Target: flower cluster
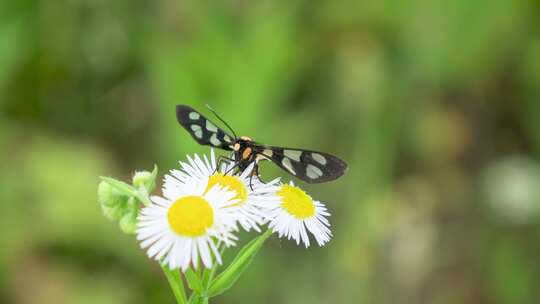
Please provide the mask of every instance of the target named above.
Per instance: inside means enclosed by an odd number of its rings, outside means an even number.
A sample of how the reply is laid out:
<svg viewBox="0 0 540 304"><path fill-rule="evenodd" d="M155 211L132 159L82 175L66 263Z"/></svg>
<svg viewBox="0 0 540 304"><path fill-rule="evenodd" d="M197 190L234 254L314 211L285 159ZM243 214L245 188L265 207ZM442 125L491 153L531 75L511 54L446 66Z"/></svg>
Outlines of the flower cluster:
<svg viewBox="0 0 540 304"><path fill-rule="evenodd" d="M221 264L220 246L235 246L237 239L235 234L239 229L261 231L261 227L265 225L280 236L295 240L297 244L303 243L307 248L310 244L309 231L320 247L330 240L331 234L327 218L329 214L325 206L320 202L314 200L301 189L292 183L285 184L276 179L266 183L251 175L252 166L236 174L231 174L232 168L230 164L218 165L213 150L208 158L205 154L202 158L197 155L187 158L187 162L180 162L180 170L172 170L164 178L162 196L152 196L149 203L139 213L136 233L142 247L147 249L148 256L168 265L171 270L179 268L185 271L191 266L196 270L200 262L207 268L212 268L214 263Z"/></svg>

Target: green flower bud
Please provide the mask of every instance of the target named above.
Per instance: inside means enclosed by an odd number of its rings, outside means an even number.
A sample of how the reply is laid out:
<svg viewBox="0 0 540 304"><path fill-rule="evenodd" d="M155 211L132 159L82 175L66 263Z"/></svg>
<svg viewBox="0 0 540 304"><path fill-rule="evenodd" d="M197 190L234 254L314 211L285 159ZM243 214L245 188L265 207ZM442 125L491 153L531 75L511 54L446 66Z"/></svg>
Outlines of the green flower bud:
<svg viewBox="0 0 540 304"><path fill-rule="evenodd" d="M104 214L107 218L113 221L117 221L120 220L125 213L125 209L124 204L120 204L115 206L109 206L105 204L102 204L101 206Z"/></svg>
<svg viewBox="0 0 540 304"><path fill-rule="evenodd" d="M138 213L136 209L135 210L131 210L131 212L124 214L124 215L120 220L119 224L122 231L127 234L134 234L136 233L137 225L137 217Z"/></svg>
<svg viewBox="0 0 540 304"><path fill-rule="evenodd" d="M142 186L146 187L146 184L150 182L151 176L151 172L147 171L139 171L141 172L136 172L134 176L133 177L133 185L137 188L144 187Z"/></svg>
<svg viewBox="0 0 540 304"><path fill-rule="evenodd" d="M101 206L103 212L105 216L109 219L113 221L117 221L124 217L125 214L130 212L134 209L128 205L128 201L129 197L123 194L112 186L111 184L105 181L101 181L98 186L98 200Z"/></svg>
<svg viewBox="0 0 540 304"><path fill-rule="evenodd" d="M108 177L101 177L102 181L98 187L98 199L101 205L104 215L108 218L114 221L118 221L122 231L127 234L135 234L137 226L137 219L140 203L141 202L145 205L150 205L149 192L153 190L155 186L155 179L157 175L157 167L151 172L145 171L137 172L133 178L133 185Z"/></svg>
<svg viewBox="0 0 540 304"><path fill-rule="evenodd" d="M133 186L138 189L142 188L145 188L147 193L151 193L154 189L156 185L155 178L156 180L157 172L157 166L155 166L152 172L146 171L144 171L136 172L132 179L133 185Z"/></svg>
<svg viewBox="0 0 540 304"><path fill-rule="evenodd" d="M103 205L111 207L113 206L117 206L127 201L127 197L123 195L117 190L113 188L110 184L104 181L101 181L98 186L98 201Z"/></svg>

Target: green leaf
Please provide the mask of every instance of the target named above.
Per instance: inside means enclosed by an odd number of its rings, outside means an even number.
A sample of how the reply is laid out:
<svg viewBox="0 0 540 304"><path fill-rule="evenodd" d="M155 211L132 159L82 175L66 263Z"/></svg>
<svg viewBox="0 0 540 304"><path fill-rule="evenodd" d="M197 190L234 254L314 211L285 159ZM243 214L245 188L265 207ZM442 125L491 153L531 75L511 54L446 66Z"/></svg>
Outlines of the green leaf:
<svg viewBox="0 0 540 304"><path fill-rule="evenodd" d="M209 288L208 294L211 298L224 292L234 285L234 284L250 264L268 237L272 234L272 230L267 230L265 233L255 238L243 247L232 262L223 272L218 275Z"/></svg>
<svg viewBox="0 0 540 304"><path fill-rule="evenodd" d="M208 297L199 295L200 294L194 293L190 296L188 303L189 304L199 304L208 303Z"/></svg>
<svg viewBox="0 0 540 304"><path fill-rule="evenodd" d="M124 182L108 177L101 177L101 179L109 184L118 191L125 195L138 197L138 191L132 186Z"/></svg>
<svg viewBox="0 0 540 304"><path fill-rule="evenodd" d="M144 187L141 187L139 191L134 187L124 182L108 177L100 177L101 179L109 184L118 191L124 195L132 197L136 197L142 203L147 206L151 203L148 197L148 193ZM158 167L155 167L154 171L157 172L156 169Z"/></svg>
<svg viewBox="0 0 540 304"><path fill-rule="evenodd" d="M158 170L158 169L157 165L154 165L154 167L151 173L151 177L150 181L152 182L147 183L146 188L148 192L152 192L154 189L156 185L156 183L155 181L157 176Z"/></svg>
<svg viewBox="0 0 540 304"><path fill-rule="evenodd" d="M199 294L203 293L203 287L202 282L198 274L194 272L191 268L188 268L185 272L184 274L188 283L189 288Z"/></svg>
<svg viewBox="0 0 540 304"><path fill-rule="evenodd" d="M216 265L213 265L212 269L210 269L206 268L203 270L202 279L201 278L202 282L203 288L208 289L209 287L209 283L211 280L211 276L212 270L214 270L216 267L217 263L214 264Z"/></svg>
<svg viewBox="0 0 540 304"><path fill-rule="evenodd" d="M172 289L178 304L188 304L185 292L183 283L178 270L174 271L169 269L167 265L161 265L161 266L163 270Z"/></svg>

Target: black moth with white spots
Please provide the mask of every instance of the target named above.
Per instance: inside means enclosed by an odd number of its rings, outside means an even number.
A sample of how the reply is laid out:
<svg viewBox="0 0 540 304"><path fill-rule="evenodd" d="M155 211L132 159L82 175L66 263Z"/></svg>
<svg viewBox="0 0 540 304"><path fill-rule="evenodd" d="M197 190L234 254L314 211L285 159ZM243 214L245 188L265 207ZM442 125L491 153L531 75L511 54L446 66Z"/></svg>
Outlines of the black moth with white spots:
<svg viewBox="0 0 540 304"><path fill-rule="evenodd" d="M247 168L251 163L255 163L254 170L254 174L258 174L258 162L261 160L270 160L285 171L308 183L318 183L330 181L338 178L344 174L347 170L347 164L342 160L335 156L322 152L301 149L277 147L265 145L256 142L245 136L237 137L232 130L234 136L229 135L201 114L192 108L186 105L176 105L176 112L177 120L191 135L199 144L210 146L233 152L233 158L228 160L234 162L234 166L241 170ZM220 120L222 119L214 112Z"/></svg>

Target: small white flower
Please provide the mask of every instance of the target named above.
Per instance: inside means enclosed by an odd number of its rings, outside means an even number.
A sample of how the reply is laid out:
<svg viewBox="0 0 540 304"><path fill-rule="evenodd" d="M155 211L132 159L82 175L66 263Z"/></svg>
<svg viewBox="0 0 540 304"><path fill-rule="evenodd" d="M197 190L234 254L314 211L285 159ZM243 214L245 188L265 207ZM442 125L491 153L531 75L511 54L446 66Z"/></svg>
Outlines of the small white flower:
<svg viewBox="0 0 540 304"><path fill-rule="evenodd" d="M251 164L242 172L238 175L225 175L222 173L213 174L209 179L209 187L217 184L237 193L235 197L239 202L234 205L237 206L239 215L238 222L244 230L249 231L252 227L257 233L261 231L259 225L263 225L266 221L266 215L263 209L268 205L268 202L276 201L278 198L275 193L279 188L279 177L267 183L261 182L257 176L251 176L254 164ZM226 164L219 172L229 172L234 164Z"/></svg>
<svg viewBox="0 0 540 304"><path fill-rule="evenodd" d="M164 194L164 198L155 196L151 198L153 204L142 209L138 218L137 239L141 241L141 248L147 248L148 256L164 263L171 269L181 268L184 272L191 264L196 269L200 258L205 267L211 268L213 264L213 257L220 264L222 263L216 242L222 242L227 246L234 245L236 238L231 232L236 228L237 214L237 207L233 206L239 201L234 199L236 193L216 185L207 190L207 183L202 183L196 178L190 180L186 178L182 183L166 177L170 184Z"/></svg>
<svg viewBox="0 0 540 304"><path fill-rule="evenodd" d="M205 189L209 189L214 186L218 185L230 191L234 191L236 194L234 198L238 202L233 206L237 207L238 222L244 230L249 231L253 228L257 233L261 231L259 226L265 223L265 215L261 209L266 205L268 201L274 201L279 198L275 197L275 193L278 188L279 179L275 179L267 183L263 183L255 176L251 177L254 164L250 165L242 172L237 175L232 174L234 163L225 163L217 170L216 158L212 148L209 160L205 154L202 159L197 155L192 158L188 156L188 162L180 162L181 170L172 170L171 175L165 176L164 193L166 194L184 186L182 185L198 179L198 183L206 185Z"/></svg>
<svg viewBox="0 0 540 304"><path fill-rule="evenodd" d="M297 187L291 182L289 184L283 184L276 193L279 197L277 201L271 202L268 206L267 215L270 220L269 228L278 233L279 237L286 236L289 240L294 239L298 245L302 241L307 247L311 244L307 233L308 230L313 236L320 247L329 241L332 235L329 228L330 224L326 217L330 216L326 208L323 203L314 200L301 189Z"/></svg>

